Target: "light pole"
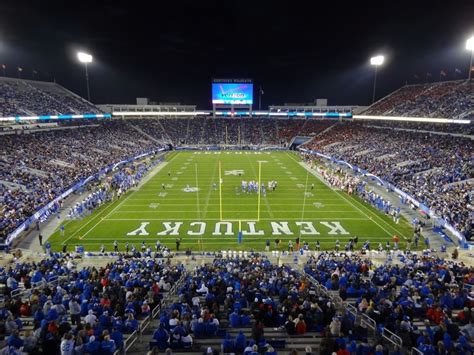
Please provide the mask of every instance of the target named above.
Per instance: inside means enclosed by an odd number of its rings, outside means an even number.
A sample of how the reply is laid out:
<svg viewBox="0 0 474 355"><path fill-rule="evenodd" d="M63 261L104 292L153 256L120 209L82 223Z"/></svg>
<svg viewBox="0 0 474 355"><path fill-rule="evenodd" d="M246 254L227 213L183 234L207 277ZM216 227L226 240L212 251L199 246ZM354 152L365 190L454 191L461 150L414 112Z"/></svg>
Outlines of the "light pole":
<svg viewBox="0 0 474 355"><path fill-rule="evenodd" d="M77 55L78 60L85 65L85 71L87 90L87 98L90 103L90 91L89 82L88 67L88 63L91 63L93 59L92 55L86 53L80 52L78 52Z"/></svg>
<svg viewBox="0 0 474 355"><path fill-rule="evenodd" d="M466 42L466 49L470 51L471 51L470 64L469 68L468 79L471 80L471 76L473 67L474 47L474 36L471 36Z"/></svg>
<svg viewBox="0 0 474 355"><path fill-rule="evenodd" d="M377 72L378 66L382 65L384 62L384 56L382 55L378 55L373 57L370 59L370 64L375 67L374 76L373 88L372 103L374 103L375 99L376 86Z"/></svg>

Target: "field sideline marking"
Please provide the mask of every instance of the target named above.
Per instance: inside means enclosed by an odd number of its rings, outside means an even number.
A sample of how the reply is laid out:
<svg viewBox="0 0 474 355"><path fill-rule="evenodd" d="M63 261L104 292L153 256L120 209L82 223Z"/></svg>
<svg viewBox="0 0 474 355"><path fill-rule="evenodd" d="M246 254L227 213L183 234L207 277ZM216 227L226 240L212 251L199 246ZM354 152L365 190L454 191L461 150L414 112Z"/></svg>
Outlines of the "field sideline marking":
<svg viewBox="0 0 474 355"><path fill-rule="evenodd" d="M365 212L363 211L352 202L345 196L343 192L335 190L334 191L351 205L357 210L371 220L384 231L390 236L392 236L392 233L391 233L371 217ZM302 166L309 171L316 177L321 180L321 178L312 171L305 163L301 163L301 167ZM383 220L381 221L389 227L392 227L384 221ZM369 211L373 216L373 212ZM403 234L399 233L403 236L405 236ZM375 215L377 218L378 216Z"/></svg>
<svg viewBox="0 0 474 355"><path fill-rule="evenodd" d="M402 236L406 239L408 238L399 230L391 225L385 221L377 214L372 211L366 206L353 197L349 195L352 200L362 207L372 215L378 219L386 225L386 226ZM337 190L332 190L334 191L348 202L354 207L362 213L368 217L373 220L372 218L371 218L359 208L346 198L344 194L341 194L341 192ZM375 221L374 222L386 232L390 235L392 234L388 232L388 231ZM307 165L304 163L300 162L306 169L308 169ZM318 176L311 171L313 175L314 175L320 180L324 183ZM287 154L291 154L289 153L287 152ZM291 158L295 160L293 157Z"/></svg>
<svg viewBox="0 0 474 355"><path fill-rule="evenodd" d="M351 195L350 197L351 199L363 208L382 222L388 227L402 236L406 239L408 238L398 229L394 227L385 221L377 214L372 211L366 206L353 197ZM340 191L335 190L334 191L362 213L367 216L369 216L368 215L346 198ZM382 227L378 223L374 221L377 225L381 227L386 232L390 235L392 234ZM314 175L325 184L328 185L316 175L312 172L313 176ZM287 153L291 158L296 161L297 160L292 157L291 156L291 154L287 152ZM306 169L308 169L306 164L302 163ZM371 219L373 218L368 217Z"/></svg>
<svg viewBox="0 0 474 355"><path fill-rule="evenodd" d="M162 170L164 166L168 165L178 154L175 154L168 162L164 162L158 166L156 166L160 168L153 172L153 176L150 176L148 180L144 182L142 186L137 186L137 189L131 192L129 196L128 196L120 203L110 212L102 219L97 223L82 236L82 239L93 229L104 220L113 212L127 200L135 193L137 192L144 186ZM61 243L63 245L73 237L86 226L97 218L109 208L106 208L106 209L93 218L88 222L82 226L71 235L71 236ZM151 171L150 174L152 173Z"/></svg>
<svg viewBox="0 0 474 355"><path fill-rule="evenodd" d="M113 209L104 217L100 220L93 226L84 234L83 234L81 239L84 239L87 235L89 233L98 225L110 215L119 207L131 197L135 191L134 190L131 194L124 199Z"/></svg>
<svg viewBox="0 0 474 355"><path fill-rule="evenodd" d="M391 225L385 221L379 216L373 212L361 203L358 200L351 196L351 197L354 201L380 220L384 223L390 228L402 236L406 239L408 238L396 228Z"/></svg>
<svg viewBox="0 0 474 355"><path fill-rule="evenodd" d="M78 229L69 237L61 243L61 245L65 245L67 241L68 241L73 237L86 226L90 223L95 220L104 213L111 207L113 206L113 203L108 206L107 206L99 213L95 216L91 218L88 222L83 225ZM114 201L117 202L118 202L118 200Z"/></svg>

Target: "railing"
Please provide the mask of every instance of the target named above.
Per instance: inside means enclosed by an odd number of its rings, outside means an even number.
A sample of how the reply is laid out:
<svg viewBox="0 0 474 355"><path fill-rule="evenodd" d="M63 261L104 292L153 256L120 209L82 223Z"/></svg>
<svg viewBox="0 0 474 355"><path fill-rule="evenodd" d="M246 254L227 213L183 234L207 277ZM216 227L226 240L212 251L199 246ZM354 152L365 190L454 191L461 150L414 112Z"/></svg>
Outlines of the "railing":
<svg viewBox="0 0 474 355"><path fill-rule="evenodd" d="M138 331L134 331L127 339L125 339L123 346L123 354L126 354L129 349L133 346L138 339Z"/></svg>
<svg viewBox="0 0 474 355"><path fill-rule="evenodd" d="M397 348L401 350L403 347L403 343L401 338L397 335L391 331L384 327L383 329L382 336L384 339L391 343Z"/></svg>
<svg viewBox="0 0 474 355"><path fill-rule="evenodd" d="M310 280L315 287L316 287L317 293L321 294L325 296L331 300L331 301L337 306L335 307L340 309L344 307L344 303L340 297L339 295L336 295L330 292L325 286L321 284L312 276L305 271L303 271L305 277Z"/></svg>
<svg viewBox="0 0 474 355"><path fill-rule="evenodd" d="M369 328L375 333L377 325L376 324L375 320L371 318L365 314L358 311L354 306L350 304L346 304L347 310L350 313L357 319L359 319L362 325L364 325Z"/></svg>
<svg viewBox="0 0 474 355"><path fill-rule="evenodd" d="M418 349L414 347L412 347L411 351L411 355L423 355L423 352Z"/></svg>
<svg viewBox="0 0 474 355"><path fill-rule="evenodd" d="M318 292L324 295L330 299L334 302L337 308L341 309L345 309L364 325L371 329L376 334L377 325L376 321L367 315L363 313L358 311L353 305L347 304L341 299L339 295L335 295L330 292L326 287L318 282L315 278L310 275L305 271L303 271L306 278L308 278L316 287ZM397 350L402 350L403 346L403 343L401 338L389 330L383 327L382 335L381 333L382 338L393 345Z"/></svg>
<svg viewBox="0 0 474 355"><path fill-rule="evenodd" d="M13 298L23 297L28 296L30 296L33 290L40 290L48 286L56 286L58 285L60 281L68 280L69 276L60 276L54 275L47 281L43 279L37 282L35 282L31 284L31 288L25 289L16 289L10 292L10 296Z"/></svg>
<svg viewBox="0 0 474 355"><path fill-rule="evenodd" d="M164 298L161 303L154 308L151 312L151 315L147 316L140 324L138 330L133 332L124 342L123 348L116 351L113 355L126 355L127 353L137 341L141 338L143 334L148 328L153 320L159 315L162 308L165 308L168 304L170 296L174 294L181 285L188 274L183 270L181 277L173 285L167 293L167 297Z"/></svg>

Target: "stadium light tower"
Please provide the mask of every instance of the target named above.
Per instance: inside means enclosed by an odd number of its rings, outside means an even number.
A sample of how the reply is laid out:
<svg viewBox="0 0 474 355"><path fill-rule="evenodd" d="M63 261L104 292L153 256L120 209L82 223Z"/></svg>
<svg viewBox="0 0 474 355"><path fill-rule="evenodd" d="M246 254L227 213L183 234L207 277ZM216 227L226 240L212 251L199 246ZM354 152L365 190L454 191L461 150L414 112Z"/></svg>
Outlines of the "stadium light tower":
<svg viewBox="0 0 474 355"><path fill-rule="evenodd" d="M376 56L375 56L370 59L370 63L375 69L374 74L373 91L372 104L375 100L376 84L377 75L377 71L378 67L384 63L384 59L385 59L383 55L378 55Z"/></svg>
<svg viewBox="0 0 474 355"><path fill-rule="evenodd" d="M474 34L473 36L469 38L466 42L466 49L470 51L471 51L470 64L469 69L469 73L468 77L470 81L473 69L473 65L474 49Z"/></svg>
<svg viewBox="0 0 474 355"><path fill-rule="evenodd" d="M92 55L82 52L78 52L77 55L79 62L84 63L85 67L85 71L87 90L87 98L89 102L90 100L90 91L89 82L88 67L88 63L92 63L93 58Z"/></svg>

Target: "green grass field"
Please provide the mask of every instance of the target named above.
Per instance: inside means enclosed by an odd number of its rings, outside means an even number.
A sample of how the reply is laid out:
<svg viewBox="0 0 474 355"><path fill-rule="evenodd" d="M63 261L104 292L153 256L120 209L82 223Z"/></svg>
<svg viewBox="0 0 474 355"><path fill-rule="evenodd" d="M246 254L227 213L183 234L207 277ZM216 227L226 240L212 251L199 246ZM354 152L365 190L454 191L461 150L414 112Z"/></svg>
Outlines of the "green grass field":
<svg viewBox="0 0 474 355"><path fill-rule="evenodd" d="M281 239L280 250L285 250L289 239L294 241L299 235L313 250L316 240L320 241L322 249L333 249L336 239L340 240L342 248L350 237L359 236L359 248L365 240L370 239L375 249L380 241L384 243L396 234L402 239L412 235L412 228L404 219L397 225L388 217L358 199L343 192L331 189L303 166L298 155L290 152L220 152L174 152L167 155L167 162L158 167L159 171L138 189L130 192L117 201L105 205L83 219L66 222L64 238L56 231L50 239L54 250L60 250L63 244L68 244L69 251L76 245L83 245L86 250L98 250L102 244L111 252L114 239L118 241L120 250L124 250L125 241L133 244L139 249L142 242L154 246L156 239L174 249L177 236L182 237L181 250L187 249L211 251L227 249L246 250L264 250L266 240L270 239L273 250L275 238ZM276 191L267 191L266 196L255 193L244 193L240 191L241 181L259 180L267 186L268 180L278 181ZM242 245L237 243L239 229L243 234Z"/></svg>

